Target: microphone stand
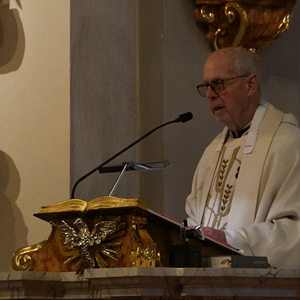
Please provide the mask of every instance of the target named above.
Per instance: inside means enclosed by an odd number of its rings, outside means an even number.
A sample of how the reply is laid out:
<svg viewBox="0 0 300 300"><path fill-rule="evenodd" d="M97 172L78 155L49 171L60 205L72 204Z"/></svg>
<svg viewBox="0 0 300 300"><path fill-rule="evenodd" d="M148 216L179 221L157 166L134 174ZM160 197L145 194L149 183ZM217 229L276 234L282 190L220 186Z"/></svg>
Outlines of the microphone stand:
<svg viewBox="0 0 300 300"><path fill-rule="evenodd" d="M172 121L170 121L159 126L153 129L123 149L102 163L77 180L73 187L71 195L71 198L74 199L75 194L75 190L79 183L92 174L103 167L103 166L107 164L127 150L151 134L155 131L163 127L172 123L179 122L185 122L193 118L192 114L189 112L179 116L179 117Z"/></svg>
<svg viewBox="0 0 300 300"><path fill-rule="evenodd" d="M156 170L160 170L165 168L169 166L170 165L169 161L166 159L162 161L144 162L138 162L138 163L130 161L122 163L122 166L118 166L104 167L100 169L99 170L100 173L109 173L114 172L121 171L114 185L109 194L109 196L111 196L117 187L126 171L143 171L148 170L146 171Z"/></svg>

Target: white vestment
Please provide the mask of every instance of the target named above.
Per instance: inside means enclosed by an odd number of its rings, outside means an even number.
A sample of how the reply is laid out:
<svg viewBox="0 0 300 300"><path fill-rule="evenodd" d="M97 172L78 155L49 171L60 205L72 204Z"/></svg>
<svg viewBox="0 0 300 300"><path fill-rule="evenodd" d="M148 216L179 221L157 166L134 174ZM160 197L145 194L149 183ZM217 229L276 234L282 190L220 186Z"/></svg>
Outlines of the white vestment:
<svg viewBox="0 0 300 300"><path fill-rule="evenodd" d="M271 266L287 269L300 269L300 263L300 132L297 121L293 115L283 113L276 109L272 105L262 101L254 115L243 152L243 157L233 197L227 225L225 231L227 242L235 248L243 249L246 255L267 256ZM197 167L193 181L191 194L187 197L186 206L186 211L188 215L188 226L195 226L201 224L204 210L213 175L228 132L228 128L224 128L223 132L216 137L206 149Z"/></svg>

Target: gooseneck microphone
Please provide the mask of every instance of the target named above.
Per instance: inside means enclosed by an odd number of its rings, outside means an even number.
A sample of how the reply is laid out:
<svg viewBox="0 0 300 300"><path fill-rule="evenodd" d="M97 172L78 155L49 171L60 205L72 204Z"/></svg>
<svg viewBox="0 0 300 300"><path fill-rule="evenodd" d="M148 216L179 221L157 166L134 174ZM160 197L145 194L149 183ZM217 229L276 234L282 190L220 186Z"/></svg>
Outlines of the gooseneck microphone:
<svg viewBox="0 0 300 300"><path fill-rule="evenodd" d="M153 129L132 143L111 157L93 169L83 176L78 179L74 185L72 190L71 197L73 199L75 195L75 190L79 183L98 170L99 170L108 163L136 144L160 128L170 124L173 123L180 122L184 123L192 119L193 117L192 112L188 112L183 114L179 115L179 117L172 121L170 121L159 126Z"/></svg>
<svg viewBox="0 0 300 300"><path fill-rule="evenodd" d="M193 117L192 113L190 112L189 112L179 115L179 117L172 121L164 124L161 126L160 127L164 126L168 124L176 122L180 122L184 123L192 119Z"/></svg>

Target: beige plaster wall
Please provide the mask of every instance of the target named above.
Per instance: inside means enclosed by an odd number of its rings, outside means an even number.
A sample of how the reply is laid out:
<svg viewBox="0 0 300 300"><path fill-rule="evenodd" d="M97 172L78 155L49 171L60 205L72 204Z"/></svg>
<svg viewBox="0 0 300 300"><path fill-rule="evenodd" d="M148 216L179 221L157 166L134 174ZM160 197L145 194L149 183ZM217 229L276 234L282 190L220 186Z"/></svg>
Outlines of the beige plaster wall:
<svg viewBox="0 0 300 300"><path fill-rule="evenodd" d="M0 271L7 271L10 267L11 254L18 248L39 242L46 238L50 231L50 225L33 216L41 206L58 202L69 198L70 125L70 53L69 49L70 37L70 1L66 0L62 1L21 0L21 9L15 0L11 0L9 5L9 1L2 1L0 8L0 85L1 89L0 110L0 193L1 208L0 229Z"/></svg>

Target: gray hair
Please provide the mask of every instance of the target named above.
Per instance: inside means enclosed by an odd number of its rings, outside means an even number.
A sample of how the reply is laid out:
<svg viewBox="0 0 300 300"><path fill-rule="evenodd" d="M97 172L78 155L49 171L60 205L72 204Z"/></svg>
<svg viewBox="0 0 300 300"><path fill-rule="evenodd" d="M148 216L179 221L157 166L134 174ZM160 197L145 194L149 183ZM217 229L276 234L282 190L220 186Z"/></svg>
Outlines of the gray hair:
<svg viewBox="0 0 300 300"><path fill-rule="evenodd" d="M258 75L260 78L260 55L257 53L252 52L247 50L246 49L241 47L236 47L238 48L232 48L232 53L233 53L232 57L233 61L233 70L237 75L250 74L254 73Z"/></svg>

